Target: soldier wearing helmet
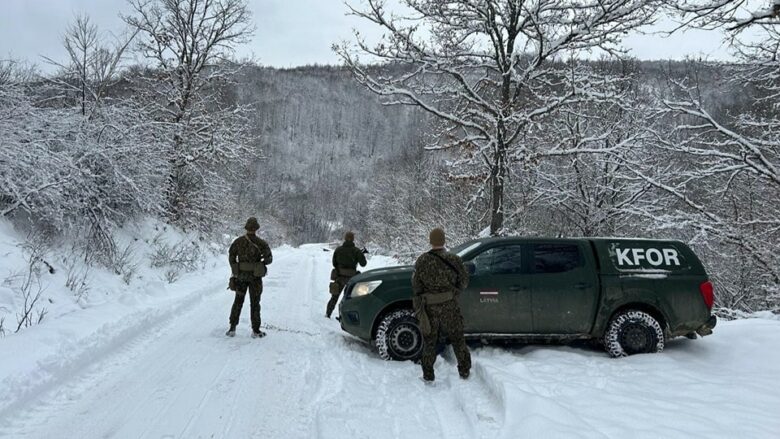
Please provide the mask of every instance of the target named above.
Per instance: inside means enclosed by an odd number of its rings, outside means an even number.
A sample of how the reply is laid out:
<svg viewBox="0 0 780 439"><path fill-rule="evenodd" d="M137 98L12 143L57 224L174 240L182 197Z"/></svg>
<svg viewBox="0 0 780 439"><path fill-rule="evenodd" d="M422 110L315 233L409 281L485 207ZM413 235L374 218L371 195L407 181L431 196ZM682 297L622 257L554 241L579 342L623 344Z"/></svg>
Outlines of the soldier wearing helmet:
<svg viewBox="0 0 780 439"><path fill-rule="evenodd" d="M344 237L344 243L335 249L332 260L333 268L331 275L331 282L329 288L331 296L326 308L326 317L329 318L334 310L342 291L348 282L350 278L358 274L357 265L364 266L367 264L365 254L369 252L365 249L358 249L354 243L354 232L347 232Z"/></svg>
<svg viewBox="0 0 780 439"><path fill-rule="evenodd" d="M262 292L262 278L267 272L266 266L272 263L272 252L267 242L256 236L256 232L260 227L256 217L250 217L247 221L245 226L246 234L234 240L229 249L229 259L232 275L230 282L230 289L236 292L229 319L230 327L226 335L232 337L234 336L247 291L248 289L250 300L250 312L253 338L263 337L265 333L260 330L261 323L260 312L260 300Z"/></svg>
<svg viewBox="0 0 780 439"><path fill-rule="evenodd" d="M459 295L468 285L469 275L461 258L445 249L445 232L440 228L435 228L430 233L429 238L432 249L418 257L415 264L412 281L414 310L423 336L423 350L421 360L423 379L428 382L435 381L434 364L437 356L436 347L440 335L445 334L452 344L457 361L457 367L461 378L465 379L469 377L471 366L470 353L465 341L463 319L458 300Z"/></svg>

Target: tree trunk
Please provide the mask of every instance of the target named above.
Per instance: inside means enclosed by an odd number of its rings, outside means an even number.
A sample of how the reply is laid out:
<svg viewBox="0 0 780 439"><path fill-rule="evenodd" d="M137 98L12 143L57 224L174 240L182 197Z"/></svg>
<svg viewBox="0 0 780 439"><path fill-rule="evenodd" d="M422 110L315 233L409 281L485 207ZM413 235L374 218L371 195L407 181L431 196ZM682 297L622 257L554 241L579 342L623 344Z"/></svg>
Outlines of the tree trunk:
<svg viewBox="0 0 780 439"><path fill-rule="evenodd" d="M491 215L490 236L498 236L502 234L504 222L504 198L505 180L507 171L506 158L506 146L503 141L503 137L499 135L499 140L494 153L493 165L491 168Z"/></svg>
<svg viewBox="0 0 780 439"><path fill-rule="evenodd" d="M170 171L166 182L167 216L171 224L177 224L181 219L182 188L181 187L179 158L182 139L178 134L174 134L174 150L169 160Z"/></svg>
<svg viewBox="0 0 780 439"><path fill-rule="evenodd" d="M491 221L490 232L491 236L498 236L503 234L504 218L505 211L504 206L504 195L506 180L508 174L507 153L508 145L506 144L507 134L507 128L505 122L506 118L511 112L511 76L509 73L512 67L511 64L502 65L502 69L506 72L502 77L501 98L502 107L501 114L498 120L496 145L491 170ZM511 46L509 46L509 51L511 59Z"/></svg>

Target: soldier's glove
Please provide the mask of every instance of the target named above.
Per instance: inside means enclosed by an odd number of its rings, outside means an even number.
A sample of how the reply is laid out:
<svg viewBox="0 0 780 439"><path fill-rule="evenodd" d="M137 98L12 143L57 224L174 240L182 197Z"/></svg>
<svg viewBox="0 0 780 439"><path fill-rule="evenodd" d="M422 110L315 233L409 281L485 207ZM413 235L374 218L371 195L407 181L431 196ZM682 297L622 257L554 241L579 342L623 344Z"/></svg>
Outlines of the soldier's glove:
<svg viewBox="0 0 780 439"><path fill-rule="evenodd" d="M364 246L361 250L363 254L368 254L369 252Z"/></svg>
<svg viewBox="0 0 780 439"><path fill-rule="evenodd" d="M238 281L237 277L233 276L231 276L229 280L228 290L235 291L237 290L237 281Z"/></svg>

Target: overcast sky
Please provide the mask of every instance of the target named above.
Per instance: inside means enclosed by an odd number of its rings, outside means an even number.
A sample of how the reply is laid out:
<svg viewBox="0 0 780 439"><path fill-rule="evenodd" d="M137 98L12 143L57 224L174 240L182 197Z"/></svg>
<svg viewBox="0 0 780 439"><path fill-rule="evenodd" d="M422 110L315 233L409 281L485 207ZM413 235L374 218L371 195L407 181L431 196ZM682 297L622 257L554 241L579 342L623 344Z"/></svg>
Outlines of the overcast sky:
<svg viewBox="0 0 780 439"><path fill-rule="evenodd" d="M332 43L351 38L353 27L368 35L376 35L376 28L353 17L346 16L346 8L341 0L248 0L253 12L257 30L251 42L237 51L240 57L252 56L262 64L283 67L311 64L337 64L338 60L330 49ZM126 0L0 0L0 58L22 58L41 64L43 55L62 60L65 53L61 47L61 35L75 14L86 12L103 31L119 32L124 27L118 12L127 11ZM722 45L721 35L716 32L691 31L668 38L651 35L633 35L625 40L625 45L632 50L632 54L641 59L679 59L690 56L720 59L728 57L728 53Z"/></svg>

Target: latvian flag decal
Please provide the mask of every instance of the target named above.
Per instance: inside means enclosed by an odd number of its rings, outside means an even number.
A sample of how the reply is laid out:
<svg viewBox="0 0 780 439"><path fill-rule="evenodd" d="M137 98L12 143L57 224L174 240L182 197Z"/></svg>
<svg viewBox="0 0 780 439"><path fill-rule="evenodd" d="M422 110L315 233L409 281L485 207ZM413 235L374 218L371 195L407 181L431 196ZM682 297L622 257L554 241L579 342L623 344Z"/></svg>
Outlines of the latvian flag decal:
<svg viewBox="0 0 780 439"><path fill-rule="evenodd" d="M499 295L499 292L497 291L480 291L480 296L487 297L495 297Z"/></svg>

